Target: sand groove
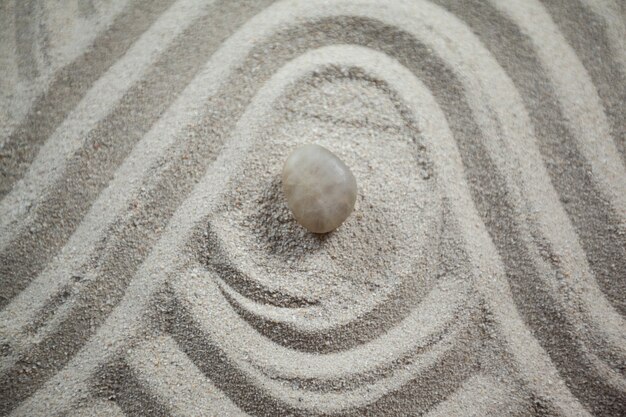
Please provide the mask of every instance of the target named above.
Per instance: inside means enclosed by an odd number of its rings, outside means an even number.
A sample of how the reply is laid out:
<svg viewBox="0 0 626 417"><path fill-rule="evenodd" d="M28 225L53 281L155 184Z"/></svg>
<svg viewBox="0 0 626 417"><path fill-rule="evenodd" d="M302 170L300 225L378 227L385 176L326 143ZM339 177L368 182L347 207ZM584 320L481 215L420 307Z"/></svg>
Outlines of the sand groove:
<svg viewBox="0 0 626 417"><path fill-rule="evenodd" d="M604 2L425 1L380 3L372 0L249 2L182 0L149 4L133 0L83 55L61 69L12 134L0 141L1 196L0 207L0 415L388 415L623 415L626 411L626 322L626 202L624 154L624 67L619 45L624 23L610 19L612 7ZM323 238L307 234L294 223L282 199L278 175L283 159L295 145L312 141L334 149L352 168L360 184L356 213L337 231ZM27 77L37 78L31 44L18 44L17 68ZM129 16L148 9L142 24L130 29ZM20 41L27 41L31 28L18 25ZM122 39L108 55L102 51L111 39ZM17 11L27 15L35 2L30 2ZM80 78L76 86L62 80Z"/></svg>

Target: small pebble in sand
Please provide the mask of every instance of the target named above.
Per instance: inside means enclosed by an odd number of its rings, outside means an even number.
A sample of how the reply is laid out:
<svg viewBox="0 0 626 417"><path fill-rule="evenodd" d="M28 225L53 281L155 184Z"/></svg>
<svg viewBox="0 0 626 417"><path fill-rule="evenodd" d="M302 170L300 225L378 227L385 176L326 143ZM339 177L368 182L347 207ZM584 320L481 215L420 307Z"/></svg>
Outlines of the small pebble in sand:
<svg viewBox="0 0 626 417"><path fill-rule="evenodd" d="M318 233L327 233L339 227L354 209L357 192L356 179L346 164L330 151L319 145L309 144L301 147L292 152L285 163L282 174L283 188L289 207L297 221L311 232Z"/></svg>

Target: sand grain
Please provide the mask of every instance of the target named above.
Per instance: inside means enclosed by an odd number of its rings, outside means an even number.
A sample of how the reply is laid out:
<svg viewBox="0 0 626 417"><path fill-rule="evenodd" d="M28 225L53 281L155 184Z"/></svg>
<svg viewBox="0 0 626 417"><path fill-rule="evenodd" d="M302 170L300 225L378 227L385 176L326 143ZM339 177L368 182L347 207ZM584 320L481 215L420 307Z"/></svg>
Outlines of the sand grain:
<svg viewBox="0 0 626 417"><path fill-rule="evenodd" d="M624 20L610 0L557 1L372 1L116 1L82 2L53 11L41 2L6 2L0 8L16 18L0 30L3 80L0 89L5 124L0 125L0 407L0 415L28 416L61 415L408 415L621 416L626 414L626 220L625 117ZM303 143L317 143L335 152L354 172L359 188L355 211L338 230L322 237L308 233L293 220L281 192L280 171L289 152ZM74 35L61 39L60 15L73 20Z"/></svg>

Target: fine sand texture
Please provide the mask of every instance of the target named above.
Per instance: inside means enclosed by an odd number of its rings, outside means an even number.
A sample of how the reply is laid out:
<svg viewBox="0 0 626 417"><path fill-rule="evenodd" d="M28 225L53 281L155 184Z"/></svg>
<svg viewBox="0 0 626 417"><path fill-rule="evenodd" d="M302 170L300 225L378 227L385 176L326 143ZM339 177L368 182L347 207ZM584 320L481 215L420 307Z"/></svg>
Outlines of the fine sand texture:
<svg viewBox="0 0 626 417"><path fill-rule="evenodd" d="M619 0L203 0L6 0L0 2L0 416L626 416L626 3ZM293 149L310 142L332 149L352 170L359 185L355 211L335 232L316 236L297 224L287 207L280 180L283 163Z"/></svg>

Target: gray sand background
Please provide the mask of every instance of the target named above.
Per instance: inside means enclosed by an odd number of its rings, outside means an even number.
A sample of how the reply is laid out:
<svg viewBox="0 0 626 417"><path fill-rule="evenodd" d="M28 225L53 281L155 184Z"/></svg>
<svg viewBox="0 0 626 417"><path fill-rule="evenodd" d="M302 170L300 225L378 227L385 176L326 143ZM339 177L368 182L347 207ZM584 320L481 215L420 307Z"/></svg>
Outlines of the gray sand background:
<svg viewBox="0 0 626 417"><path fill-rule="evenodd" d="M236 416L240 415L623 416L626 412L626 9L618 0L306 1L83 0L62 2L9 0L0 3L0 416ZM352 168L360 188L354 214L336 231L320 237L307 232L293 220L281 192L280 171L287 154L303 143L318 143L332 150Z"/></svg>

